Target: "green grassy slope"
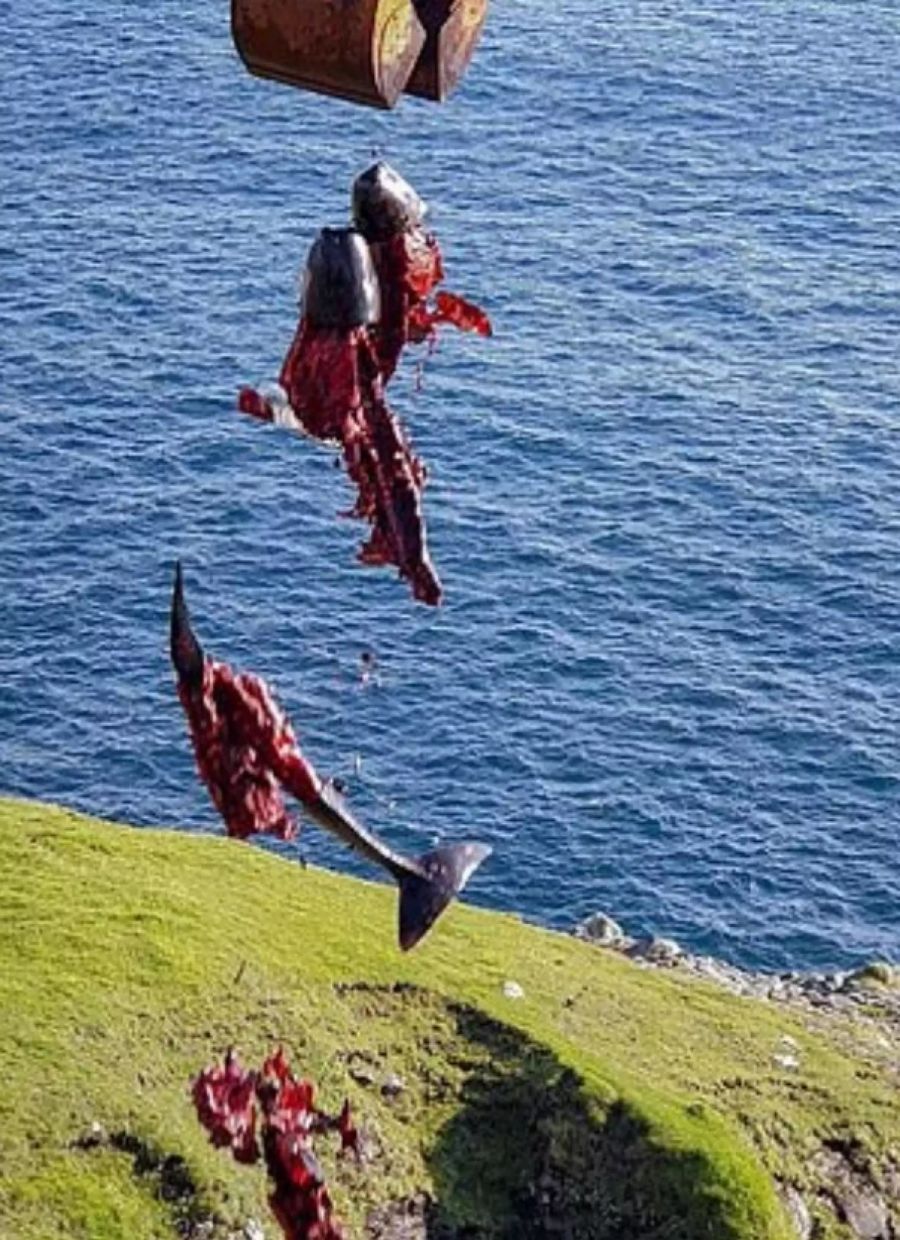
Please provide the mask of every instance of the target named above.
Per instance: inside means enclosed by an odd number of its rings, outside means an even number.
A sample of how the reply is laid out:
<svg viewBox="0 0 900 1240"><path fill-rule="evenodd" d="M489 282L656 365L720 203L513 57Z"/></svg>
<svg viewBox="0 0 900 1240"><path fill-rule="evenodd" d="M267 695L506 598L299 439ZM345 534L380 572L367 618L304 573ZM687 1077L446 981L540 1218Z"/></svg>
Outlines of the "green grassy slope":
<svg viewBox="0 0 900 1240"><path fill-rule="evenodd" d="M367 1134L361 1167L326 1159L340 1215L355 1236L374 1207L427 1192L430 1236L539 1237L562 1215L574 1240L789 1240L769 1171L806 1185L810 1157L827 1139L854 1139L873 1161L900 1144L900 1128L888 1083L792 1021L784 1012L645 970L569 938L523 925L512 917L456 906L410 957L395 948L396 894L385 887L296 866L238 842L104 824L48 806L6 800L0 806L0 1231L5 1239L190 1236L194 1221L213 1216L223 1229L253 1215L268 1226L263 1175L208 1147L187 1097L189 1078L233 1043L252 1066L282 1042L296 1070L318 1082L320 1104L335 1111L347 1094ZM785 1033L799 1042L800 1071L781 1072L772 1060ZM405 1087L391 1100L379 1086L394 1073ZM504 998L508 978L524 987L524 999ZM822 1237L849 1235L824 1215ZM100 1140L84 1140L94 1123L103 1126Z"/></svg>

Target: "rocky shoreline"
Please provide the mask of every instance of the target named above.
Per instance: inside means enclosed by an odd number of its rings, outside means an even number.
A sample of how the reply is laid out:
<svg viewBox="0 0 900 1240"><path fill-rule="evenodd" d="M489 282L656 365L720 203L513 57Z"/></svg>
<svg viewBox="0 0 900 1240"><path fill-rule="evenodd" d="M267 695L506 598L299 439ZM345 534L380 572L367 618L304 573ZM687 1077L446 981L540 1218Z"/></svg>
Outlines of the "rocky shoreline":
<svg viewBox="0 0 900 1240"><path fill-rule="evenodd" d="M615 920L599 911L578 924L573 931L576 938L630 959L637 967L670 970L682 977L713 983L739 997L789 1007L811 1032L824 1033L865 1063L876 1064L900 1085L900 966L876 960L857 970L764 972L744 969L713 957L688 953L676 941L662 937L636 938L629 936ZM889 1161L877 1168L855 1159L853 1149L826 1142L812 1160L809 1168L814 1197L826 1201L836 1217L857 1240L898 1240L900 1234L893 1221L900 1212L900 1162ZM820 1234L810 1209L809 1184L804 1193L797 1184L781 1181L778 1190L800 1240L814 1240ZM796 1039L786 1034L772 1055L772 1066L781 1071L802 1073L802 1052Z"/></svg>
<svg viewBox="0 0 900 1240"><path fill-rule="evenodd" d="M900 967L883 961L874 961L857 970L770 972L747 970L711 956L691 954L673 940L661 937L635 938L628 935L616 921L599 911L578 924L573 931L575 937L629 958L640 966L668 969L720 985L735 995L808 1007L824 1013L830 1012L863 1017L882 1022L891 1027L895 1035L900 1031Z"/></svg>

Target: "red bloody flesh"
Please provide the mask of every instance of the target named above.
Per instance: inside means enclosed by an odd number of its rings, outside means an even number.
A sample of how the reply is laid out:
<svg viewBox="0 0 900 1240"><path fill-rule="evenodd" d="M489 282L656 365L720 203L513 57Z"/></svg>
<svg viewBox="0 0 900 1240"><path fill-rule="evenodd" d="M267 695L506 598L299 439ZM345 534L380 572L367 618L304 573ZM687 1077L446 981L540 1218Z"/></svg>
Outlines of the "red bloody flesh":
<svg viewBox="0 0 900 1240"><path fill-rule="evenodd" d="M217 1066L201 1072L192 1085L192 1095L200 1122L209 1133L212 1144L218 1147L229 1147L236 1162L253 1163L260 1157L257 1136L256 1077L254 1073L244 1071L235 1055L229 1052L221 1067Z"/></svg>
<svg viewBox="0 0 900 1240"><path fill-rule="evenodd" d="M371 250L381 289L382 311L380 322L370 329L385 382L394 374L406 343L419 343L433 334L427 315L427 299L444 277L442 255L436 238L420 227L413 227L387 239L371 242Z"/></svg>
<svg viewBox="0 0 900 1240"><path fill-rule="evenodd" d="M372 241L370 247L381 287L382 313L379 323L369 329L375 342L384 382L393 375L405 345L434 339L438 325L444 323L485 336L493 334L490 319L482 309L456 294L436 289L444 277L443 259L437 239L420 226L413 226L384 240ZM429 303L434 293L434 307Z"/></svg>
<svg viewBox="0 0 900 1240"><path fill-rule="evenodd" d="M228 665L204 657L202 686L194 690L179 680L177 690L188 720L198 771L231 836L244 839L262 832L288 841L296 836L299 825L285 807L282 788L303 803L316 803L323 784L300 750L291 724L262 679L249 673L235 674Z"/></svg>
<svg viewBox="0 0 900 1240"><path fill-rule="evenodd" d="M422 498L427 471L413 452L403 428L384 400L384 387L395 372L406 344L434 340L438 325L445 323L488 337L491 333L490 319L479 307L452 293L437 289L445 276L438 240L413 218L397 229L373 227L369 248L380 291L380 317L375 325L341 328L319 326L303 315L278 376L298 428L318 438L341 443L347 472L359 494L350 514L369 521L373 531L358 553L363 564L396 566L418 600L437 606L443 591L427 550ZM285 422L257 391L246 388L239 393L239 410L262 420ZM354 232L354 244L361 245L361 234Z"/></svg>
<svg viewBox="0 0 900 1240"><path fill-rule="evenodd" d="M279 381L286 392L290 403L308 433L324 440L343 441L346 418L361 410L379 382L378 367L370 346L366 328L339 329L315 327L302 317L281 369Z"/></svg>
<svg viewBox="0 0 900 1240"><path fill-rule="evenodd" d="M360 417L348 419L344 441L345 460L348 473L358 487L359 497L353 513L372 521L373 533L360 550L360 561L369 564L394 563L410 582L415 598L432 605L440 604L442 591L426 545L424 521L421 509L421 492L426 476L424 466L412 452L399 421L381 398L366 406Z"/></svg>
<svg viewBox="0 0 900 1240"><path fill-rule="evenodd" d="M346 1100L338 1117L329 1116L314 1105L314 1086L307 1080L295 1079L281 1050L265 1062L260 1072L246 1072L231 1051L221 1065L203 1070L193 1082L192 1093L199 1120L216 1146L230 1148L236 1160L249 1163L263 1157L273 1189L268 1201L286 1240L343 1240L344 1232L335 1217L324 1176L313 1149L313 1137L333 1131L340 1135L341 1150L358 1151L358 1138Z"/></svg>
<svg viewBox="0 0 900 1240"><path fill-rule="evenodd" d="M490 319L481 308L457 294L441 290L435 294L435 309L431 313L432 324L449 323L464 331L476 333L484 337L492 337L492 327Z"/></svg>
<svg viewBox="0 0 900 1240"><path fill-rule="evenodd" d="M298 422L306 432L320 439L340 442L348 475L357 486L358 496L351 513L370 522L373 532L359 552L363 564L393 564L409 582L417 599L436 606L441 600L441 587L428 552L420 497L427 471L414 454L400 424L384 400L382 379L374 344L366 328L339 329L314 327L303 317L278 377ZM259 419L272 421L274 413L253 389L243 389L239 395L239 409Z"/></svg>

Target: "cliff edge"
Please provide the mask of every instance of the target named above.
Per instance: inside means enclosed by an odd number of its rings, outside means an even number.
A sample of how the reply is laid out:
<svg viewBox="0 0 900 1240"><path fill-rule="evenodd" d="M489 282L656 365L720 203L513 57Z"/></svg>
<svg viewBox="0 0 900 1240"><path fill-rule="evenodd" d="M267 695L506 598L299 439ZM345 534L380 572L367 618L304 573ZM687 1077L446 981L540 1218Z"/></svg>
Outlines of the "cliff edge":
<svg viewBox="0 0 900 1240"><path fill-rule="evenodd" d="M348 1096L362 1131L361 1158L324 1160L338 1213L352 1236L388 1239L743 1240L896 1240L900 1235L900 1117L896 1103L899 1047L879 1020L866 1023L864 1008L823 1023L812 1013L729 991L693 975L642 968L625 957L497 913L455 906L414 953L404 957L395 946L396 893L385 887L291 863L235 840L106 824L53 806L0 800L0 1047L5 1081L0 1096L0 1233L6 1240L205 1237L209 1240L273 1238L262 1170L238 1166L207 1143L188 1096L189 1080L232 1045L252 1064L282 1044L296 1070L315 1081L322 1106L335 1111Z"/></svg>

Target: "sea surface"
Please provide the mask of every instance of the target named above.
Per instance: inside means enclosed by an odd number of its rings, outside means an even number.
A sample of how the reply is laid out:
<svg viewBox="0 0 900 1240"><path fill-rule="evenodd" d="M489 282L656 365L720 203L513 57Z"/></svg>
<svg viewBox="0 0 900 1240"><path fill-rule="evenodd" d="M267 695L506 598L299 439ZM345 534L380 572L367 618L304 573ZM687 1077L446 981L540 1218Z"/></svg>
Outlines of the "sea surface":
<svg viewBox="0 0 900 1240"><path fill-rule="evenodd" d="M750 966L820 968L900 953L900 3L875 0L556 0L495 0L483 45L458 94L444 108L410 100L388 115L251 79L232 50L226 2L5 0L0 14L0 789L117 818L209 833L221 828L196 777L166 655L172 562L182 556L197 628L209 651L271 679L319 770L344 777L361 816L399 847L417 851L441 836L486 839L496 852L472 882L469 898L561 929L602 908L636 934L657 932ZM493 341L444 334L419 383L412 358L392 396L432 474L425 504L432 550L448 596L440 612L416 604L393 574L354 563L363 526L339 517L352 495L329 450L237 416L236 387L275 376L296 322L297 271L319 226L346 222L349 182L376 155L392 161L429 200L452 288L484 304L495 321ZM372 874L311 827L301 841L310 861ZM360 684L359 658L374 651L380 683Z"/></svg>

